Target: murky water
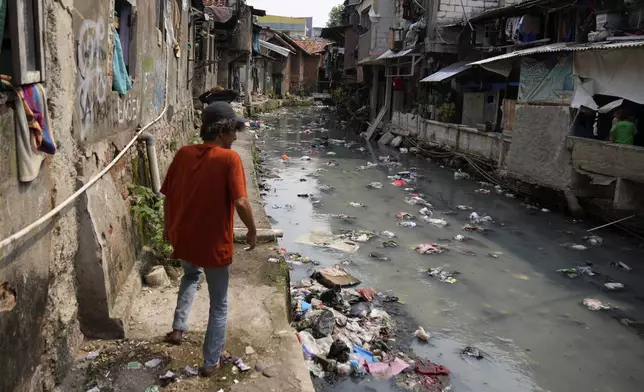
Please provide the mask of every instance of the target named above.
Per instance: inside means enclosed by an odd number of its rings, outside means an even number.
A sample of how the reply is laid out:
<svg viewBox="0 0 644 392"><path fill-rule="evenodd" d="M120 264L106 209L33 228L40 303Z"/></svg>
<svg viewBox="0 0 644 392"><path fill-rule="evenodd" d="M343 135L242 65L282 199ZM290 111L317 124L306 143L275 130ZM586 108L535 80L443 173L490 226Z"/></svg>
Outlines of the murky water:
<svg viewBox="0 0 644 392"><path fill-rule="evenodd" d="M385 291L390 290L404 302L409 316L432 334L431 344L412 343L413 352L450 368L453 391L637 391L644 385L644 341L633 326L625 326L606 312L593 312L580 304L585 297L597 298L618 307L633 320L644 320L643 250L638 244L610 231L597 232L604 238L603 246L592 246L582 241L591 223L579 222L561 214L525 208L521 199L511 199L495 193L485 195L474 193L480 187L476 180L454 180L453 170L440 167L424 159L366 143L353 135L335 130L323 119L331 113L320 108L280 110L262 118L270 127L258 132L258 144L266 156L266 167L280 178L267 179L271 189L265 199L267 212L274 220L273 226L285 231L281 246L292 252L299 252L321 262L323 266L349 261L348 269L366 285ZM303 236L313 231L327 230L336 233L342 229L389 230L397 234L398 249L382 248L382 239L374 238L352 255L300 243ZM392 185L387 177L403 170L412 170L422 176L413 186L434 206L434 218L443 218L450 224L443 229L419 221L416 228L397 227L396 212L403 211L419 216L420 207L404 203L410 192ZM462 230L472 212L493 217L494 223L485 225L487 232L471 233ZM335 386L332 390L388 390L390 384L367 380L358 384L348 381ZM455 284L444 283L428 275L427 269L437 267L460 272ZM452 250L438 255L420 255L413 249L424 242L448 245ZM403 163L398 169L382 166L360 170L359 166L378 161L380 155L392 155ZM590 265L599 275L569 278L556 269ZM476 346L487 355L481 361L461 356L459 351L467 345ZM621 292L607 292L602 285L608 280L623 282L627 288ZM312 271L302 265L292 271L293 280L305 277ZM621 261L633 268L627 272L609 266L612 261ZM329 214L356 215L357 220L349 222L332 218ZM581 251L562 247L564 243L585 244L589 249ZM368 256L372 251L388 256L391 261L380 261ZM327 148L310 148L320 144L320 136L332 139ZM374 181L382 182L383 189L370 189L365 186ZM465 243L452 240L457 233L470 237ZM333 187L332 191L322 192L317 188L323 184ZM349 202L362 202L368 207L350 207ZM472 211L459 211L457 205L472 206ZM333 139L356 141L350 147ZM318 203L297 194L313 194ZM337 161L337 167L326 166L330 160ZM283 153L290 157L286 164L280 157ZM498 259L487 255L492 252L500 252ZM310 161L299 160L304 155L312 157Z"/></svg>

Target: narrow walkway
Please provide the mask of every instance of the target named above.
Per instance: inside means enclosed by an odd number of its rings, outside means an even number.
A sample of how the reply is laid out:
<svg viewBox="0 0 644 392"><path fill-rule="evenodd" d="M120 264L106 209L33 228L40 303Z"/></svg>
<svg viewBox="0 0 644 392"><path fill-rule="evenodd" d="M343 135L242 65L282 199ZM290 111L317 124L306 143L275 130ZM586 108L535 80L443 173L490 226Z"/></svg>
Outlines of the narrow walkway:
<svg viewBox="0 0 644 392"><path fill-rule="evenodd" d="M249 253L241 244L236 246L229 287L229 311L226 349L236 357L242 357L251 370L241 374L228 363L218 375L209 379L183 376L182 371L186 366L198 367L202 362L202 343L208 320L209 300L205 281L199 288L189 320L190 331L183 345L178 347L163 343L163 337L170 330L178 291L178 281L163 289L144 288L134 301L131 318L126 328L127 339L123 341L95 341L87 343L74 369L58 390L65 391L86 391L98 385L96 392L110 388L119 392L166 391L275 391L310 392L314 391L309 372L302 359L301 348L288 322L285 296L288 270L266 260L275 254L274 244L262 244ZM254 134L244 133L239 136L235 149L241 156L246 172L249 196L259 228L271 228L260 201L254 173L251 148ZM181 380L162 387L158 378L169 370L181 376ZM131 369L127 365L136 362L143 364L155 358L163 360L156 368ZM269 378L255 370L256 363L266 368ZM89 353L99 353L96 358L86 359ZM244 227L236 216L236 227Z"/></svg>

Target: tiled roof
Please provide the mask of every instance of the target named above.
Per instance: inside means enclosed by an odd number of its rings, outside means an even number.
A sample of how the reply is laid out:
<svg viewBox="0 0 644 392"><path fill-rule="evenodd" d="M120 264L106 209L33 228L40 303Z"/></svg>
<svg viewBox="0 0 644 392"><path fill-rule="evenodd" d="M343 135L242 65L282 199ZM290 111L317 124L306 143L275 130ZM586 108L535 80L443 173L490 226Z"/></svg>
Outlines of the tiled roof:
<svg viewBox="0 0 644 392"><path fill-rule="evenodd" d="M310 39L304 40L293 40L297 45L305 51L310 54L314 54L318 53L323 52L326 46L330 44L330 42Z"/></svg>

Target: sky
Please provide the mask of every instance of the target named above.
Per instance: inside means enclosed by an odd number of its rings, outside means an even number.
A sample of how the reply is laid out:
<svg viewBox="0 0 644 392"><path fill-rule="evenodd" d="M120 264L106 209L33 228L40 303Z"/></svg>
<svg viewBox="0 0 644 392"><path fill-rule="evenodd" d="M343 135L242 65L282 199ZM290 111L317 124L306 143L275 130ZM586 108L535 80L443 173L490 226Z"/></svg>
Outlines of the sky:
<svg viewBox="0 0 644 392"><path fill-rule="evenodd" d="M328 20L328 15L332 7L344 2L342 0L247 0L247 4L256 8L266 10L267 14L294 17L313 17L313 27L325 27Z"/></svg>

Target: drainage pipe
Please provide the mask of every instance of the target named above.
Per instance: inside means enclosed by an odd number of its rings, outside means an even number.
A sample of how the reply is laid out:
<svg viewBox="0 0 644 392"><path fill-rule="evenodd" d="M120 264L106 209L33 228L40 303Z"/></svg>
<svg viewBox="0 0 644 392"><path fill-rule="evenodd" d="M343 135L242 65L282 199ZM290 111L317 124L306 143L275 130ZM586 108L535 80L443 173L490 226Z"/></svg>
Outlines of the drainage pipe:
<svg viewBox="0 0 644 392"><path fill-rule="evenodd" d="M152 184L152 188L156 196L160 194L161 186L159 168L156 150L156 140L155 136L150 133L146 131L139 136L139 140L145 142L148 161L149 169L151 177Z"/></svg>

